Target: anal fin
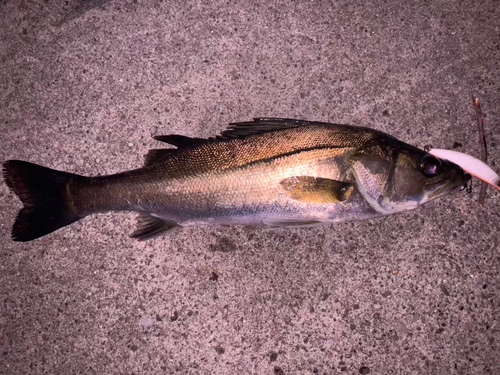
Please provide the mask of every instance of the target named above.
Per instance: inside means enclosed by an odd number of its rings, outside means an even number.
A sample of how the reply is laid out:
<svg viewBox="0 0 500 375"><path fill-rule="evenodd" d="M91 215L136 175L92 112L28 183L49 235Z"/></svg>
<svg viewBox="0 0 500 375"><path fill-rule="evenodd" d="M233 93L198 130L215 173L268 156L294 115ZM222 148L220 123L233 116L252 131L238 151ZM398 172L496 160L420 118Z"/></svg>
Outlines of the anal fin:
<svg viewBox="0 0 500 375"><path fill-rule="evenodd" d="M160 236L173 229L179 226L176 222L165 220L147 213L140 213L137 219L137 229L130 236L141 241L151 239Z"/></svg>
<svg viewBox="0 0 500 375"><path fill-rule="evenodd" d="M263 219L264 224L272 228L281 227L307 227L319 225L326 223L318 220L310 219L295 219L273 218Z"/></svg>

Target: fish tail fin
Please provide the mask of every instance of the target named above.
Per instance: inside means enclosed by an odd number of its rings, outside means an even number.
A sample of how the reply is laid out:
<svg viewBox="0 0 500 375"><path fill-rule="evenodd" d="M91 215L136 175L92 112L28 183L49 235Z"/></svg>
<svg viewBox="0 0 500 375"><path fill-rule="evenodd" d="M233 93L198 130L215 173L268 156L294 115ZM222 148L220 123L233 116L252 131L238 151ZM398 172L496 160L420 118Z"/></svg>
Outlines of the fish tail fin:
<svg viewBox="0 0 500 375"><path fill-rule="evenodd" d="M19 212L12 229L12 240L17 241L30 241L48 234L60 228L68 225L82 218L76 210L68 194L68 181L78 182L86 177L54 170L24 161L10 160L3 163L3 176L6 183L20 199L24 206Z"/></svg>

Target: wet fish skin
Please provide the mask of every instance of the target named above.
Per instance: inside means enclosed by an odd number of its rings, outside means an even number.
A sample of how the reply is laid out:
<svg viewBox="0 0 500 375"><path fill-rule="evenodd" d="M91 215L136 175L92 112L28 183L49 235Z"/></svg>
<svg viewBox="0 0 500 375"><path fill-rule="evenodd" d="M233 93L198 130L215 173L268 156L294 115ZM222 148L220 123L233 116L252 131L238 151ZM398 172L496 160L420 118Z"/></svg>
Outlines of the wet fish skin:
<svg viewBox="0 0 500 375"><path fill-rule="evenodd" d="M27 241L40 237L91 214L112 211L134 211L140 213L137 231L131 236L140 239L148 239L180 226L207 224L267 225L272 226L308 225L319 223L367 219L413 208L431 199L448 193L465 184L471 178L462 169L452 163L434 158L425 152L384 133L369 128L287 119L256 119L251 122L233 124L219 136L207 139L193 138L178 135L156 136L157 140L171 144L178 148L151 150L146 157L146 165L138 169L108 176L88 177L57 171L22 161L11 160L4 163L3 172L6 183L19 197L24 205L13 226L12 237L18 241ZM434 176L426 176L421 169L435 162L440 172Z"/></svg>

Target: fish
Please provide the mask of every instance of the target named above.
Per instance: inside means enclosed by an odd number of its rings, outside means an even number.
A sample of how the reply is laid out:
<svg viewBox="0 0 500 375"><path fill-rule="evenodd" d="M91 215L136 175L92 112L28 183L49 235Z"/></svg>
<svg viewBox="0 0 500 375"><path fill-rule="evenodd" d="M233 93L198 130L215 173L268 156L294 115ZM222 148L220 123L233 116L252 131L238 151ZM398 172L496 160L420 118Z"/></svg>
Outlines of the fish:
<svg viewBox="0 0 500 375"><path fill-rule="evenodd" d="M23 205L13 224L12 237L13 241L30 241L46 235L89 215L114 211L130 211L138 213L137 228L130 237L140 240L151 239L178 228L199 225L239 225L281 227L305 226L376 218L416 208L425 203L464 187L472 176L452 162L439 158L383 132L366 127L282 118L256 118L251 121L230 124L220 135L204 139L174 134L155 136L156 140L176 147L153 149L149 151L141 168L110 175L88 177L52 169L25 161L9 160L3 163L3 176L7 185L19 198Z"/></svg>

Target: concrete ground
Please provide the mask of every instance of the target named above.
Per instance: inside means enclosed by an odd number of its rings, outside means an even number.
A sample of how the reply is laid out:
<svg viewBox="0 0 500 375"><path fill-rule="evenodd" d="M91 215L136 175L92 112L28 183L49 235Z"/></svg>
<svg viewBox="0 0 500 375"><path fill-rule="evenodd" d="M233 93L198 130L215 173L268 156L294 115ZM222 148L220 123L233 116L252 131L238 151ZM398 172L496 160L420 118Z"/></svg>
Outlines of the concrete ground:
<svg viewBox="0 0 500 375"><path fill-rule="evenodd" d="M499 228L500 194L489 188L486 206L478 205L478 183L471 194L457 192L416 210L377 220L304 229L268 230L234 227L190 228L144 243L129 239L136 218L131 214L94 215L34 242L16 243L10 240L10 228L21 205L2 180L0 190L0 374L498 374L500 370L500 281ZM0 2L0 160L20 159L85 175L105 174L140 167L146 150L158 147L151 135L175 133L200 137L215 136L230 122L261 116L289 117L370 126L420 147L429 144L479 155L480 149L471 94L482 98L491 165L500 171L500 8L497 1L277 1L87 1L9 0Z"/></svg>

